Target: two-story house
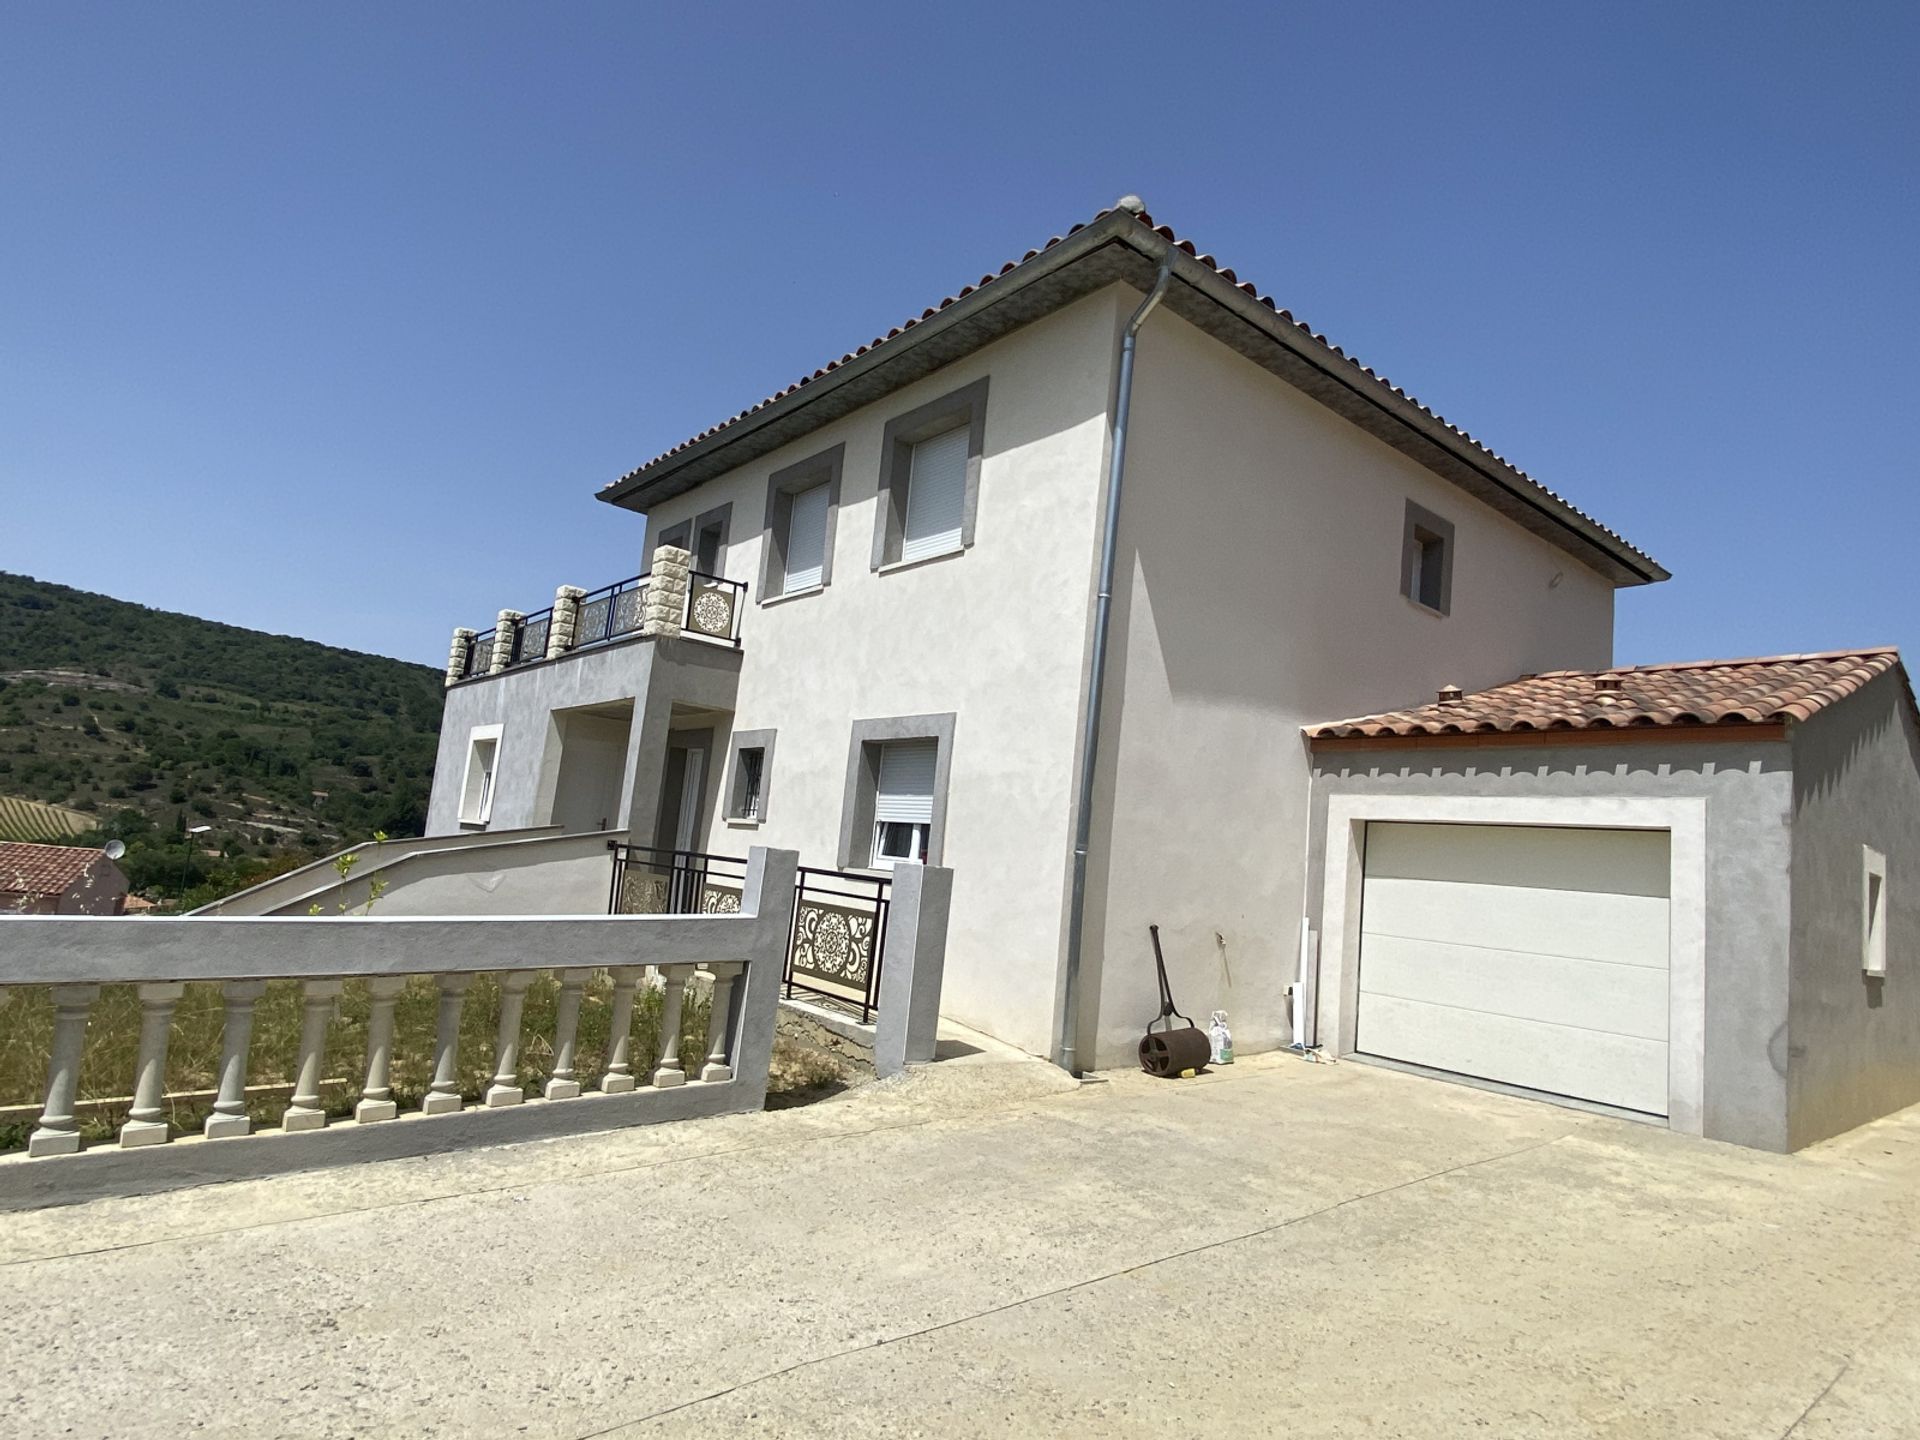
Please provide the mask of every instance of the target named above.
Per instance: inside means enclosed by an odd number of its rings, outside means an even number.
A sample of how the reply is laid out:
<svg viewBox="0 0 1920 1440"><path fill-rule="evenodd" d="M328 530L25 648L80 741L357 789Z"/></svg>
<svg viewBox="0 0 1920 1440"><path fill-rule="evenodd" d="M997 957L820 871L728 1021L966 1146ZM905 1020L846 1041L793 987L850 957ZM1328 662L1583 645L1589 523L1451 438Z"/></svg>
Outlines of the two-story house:
<svg viewBox="0 0 1920 1440"><path fill-rule="evenodd" d="M652 574L590 593L563 590L550 614L506 614L492 635L457 634L429 830L624 831L635 844L729 855L759 842L799 850L804 864L860 872L925 860L955 870L942 1012L1025 1049L1086 1066L1130 1063L1143 1023L1159 1009L1147 925L1159 924L1175 995L1187 1011L1227 1010L1242 1049L1287 1043L1313 845L1306 725L1401 704L1451 683L1475 689L1529 673L1609 665L1615 588L1667 577L1649 557L1313 333L1127 200L839 360L619 478L600 498L646 519Z"/></svg>

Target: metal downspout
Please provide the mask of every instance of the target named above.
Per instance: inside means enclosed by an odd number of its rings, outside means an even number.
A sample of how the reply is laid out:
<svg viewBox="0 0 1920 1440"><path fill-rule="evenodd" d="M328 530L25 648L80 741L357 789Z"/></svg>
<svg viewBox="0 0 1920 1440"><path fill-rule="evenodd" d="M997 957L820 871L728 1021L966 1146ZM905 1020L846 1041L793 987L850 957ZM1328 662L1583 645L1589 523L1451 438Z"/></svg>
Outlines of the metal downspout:
<svg viewBox="0 0 1920 1440"><path fill-rule="evenodd" d="M1085 920L1085 894L1095 783L1098 740L1134 364L1139 331L1163 297L1171 280L1174 253L1170 245L1164 254L1153 287L1128 321L1122 342L1106 493L1106 505L1090 670L1083 708L1085 719L1081 744L1082 766L1077 806L1068 938L1058 1057L1059 1066L1077 1077L1081 1073L1076 1054L1080 974Z"/></svg>

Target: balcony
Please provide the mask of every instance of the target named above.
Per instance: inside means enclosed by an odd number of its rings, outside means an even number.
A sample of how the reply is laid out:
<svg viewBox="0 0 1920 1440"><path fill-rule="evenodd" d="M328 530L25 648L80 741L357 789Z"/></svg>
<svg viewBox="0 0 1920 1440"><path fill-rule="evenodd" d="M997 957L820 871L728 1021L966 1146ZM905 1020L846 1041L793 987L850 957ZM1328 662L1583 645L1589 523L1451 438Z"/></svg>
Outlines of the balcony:
<svg viewBox="0 0 1920 1440"><path fill-rule="evenodd" d="M690 570L677 550L661 546L653 570L589 591L562 585L552 606L538 612L501 611L493 628L483 631L455 630L445 677L448 686L642 636L680 636L738 649L747 584Z"/></svg>

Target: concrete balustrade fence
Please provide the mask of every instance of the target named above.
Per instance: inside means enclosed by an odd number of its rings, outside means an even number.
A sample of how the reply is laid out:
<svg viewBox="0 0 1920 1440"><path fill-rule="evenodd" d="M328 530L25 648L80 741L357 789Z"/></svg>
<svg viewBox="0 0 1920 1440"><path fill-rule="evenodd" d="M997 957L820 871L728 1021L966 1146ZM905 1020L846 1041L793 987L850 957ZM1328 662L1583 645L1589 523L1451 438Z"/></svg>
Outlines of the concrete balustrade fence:
<svg viewBox="0 0 1920 1440"><path fill-rule="evenodd" d="M738 914L657 916L613 915L454 918L399 916L209 916L162 920L101 917L10 917L0 921L0 986L50 986L54 1013L45 1098L25 1154L0 1158L0 1207L438 1150L463 1142L493 1142L761 1108L764 1104L780 984L788 944L797 860L792 851L752 850ZM131 1106L116 1145L96 1145L73 1168L41 1161L82 1151L76 1104L89 1012L104 983L136 983L141 1013ZM225 1008L218 1095L200 1135L176 1145L165 1102L165 1073L173 1013L188 983L219 983ZM246 1100L252 1012L269 979L302 985L298 1063L279 1133L299 1140L232 1143L254 1131ZM390 1082L395 1005L408 976L433 975L438 993L435 1072L420 1110L401 1115ZM496 975L501 993L491 1084L471 1109L461 1095L457 1052L462 1006L474 977ZM559 977L551 1078L540 1096L526 1096L517 1080L528 984L543 970ZM584 988L599 969L612 976L613 1036L603 1075L583 1080L576 1072L576 1033ZM650 968L663 988L660 1058L651 1075L633 1076L629 1033L635 993ZM348 978L364 982L370 1007L364 1057L326 1054L327 1023ZM683 994L698 973L712 980L707 1054L684 1058L679 1053ZM331 1065L366 1076L352 1120L331 1123L320 1092Z"/></svg>

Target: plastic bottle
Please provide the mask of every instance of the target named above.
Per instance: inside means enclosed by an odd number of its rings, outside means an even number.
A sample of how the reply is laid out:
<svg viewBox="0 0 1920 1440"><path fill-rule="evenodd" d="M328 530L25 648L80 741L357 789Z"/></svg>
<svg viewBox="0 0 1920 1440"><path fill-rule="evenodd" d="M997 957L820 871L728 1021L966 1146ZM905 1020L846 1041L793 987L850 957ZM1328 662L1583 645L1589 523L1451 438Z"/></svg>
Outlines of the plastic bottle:
<svg viewBox="0 0 1920 1440"><path fill-rule="evenodd" d="M1211 1015L1209 1027L1209 1036L1211 1044L1211 1064L1225 1065L1234 1063L1233 1045L1226 1012L1222 1010L1214 1010Z"/></svg>

